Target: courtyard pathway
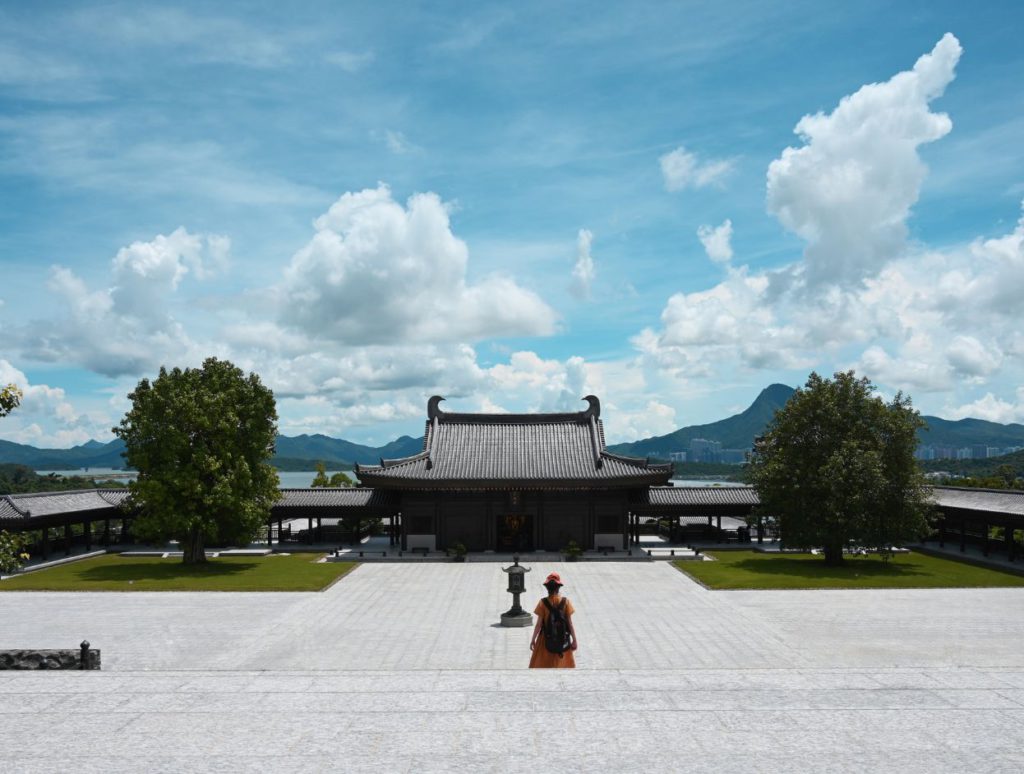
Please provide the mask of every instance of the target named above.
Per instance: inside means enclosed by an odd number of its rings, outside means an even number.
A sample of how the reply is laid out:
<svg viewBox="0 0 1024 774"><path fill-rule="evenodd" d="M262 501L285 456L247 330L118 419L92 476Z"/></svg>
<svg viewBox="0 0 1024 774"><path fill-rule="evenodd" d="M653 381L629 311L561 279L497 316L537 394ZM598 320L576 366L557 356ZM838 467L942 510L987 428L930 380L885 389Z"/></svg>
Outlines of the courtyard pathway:
<svg viewBox="0 0 1024 774"><path fill-rule="evenodd" d="M73 647L84 638L103 651L104 671L89 673L0 673L0 772L268 770L503 771L552 768L551 738L559 738L558 768L611 771L1020 771L1024 766L1024 589L861 591L710 592L665 563L534 564L527 585L534 590L551 569L562 573L575 606L581 645L576 672L526 671L529 631L497 627L498 615L509 606L505 575L497 564L367 564L320 594L122 593L3 593L0 647Z"/></svg>

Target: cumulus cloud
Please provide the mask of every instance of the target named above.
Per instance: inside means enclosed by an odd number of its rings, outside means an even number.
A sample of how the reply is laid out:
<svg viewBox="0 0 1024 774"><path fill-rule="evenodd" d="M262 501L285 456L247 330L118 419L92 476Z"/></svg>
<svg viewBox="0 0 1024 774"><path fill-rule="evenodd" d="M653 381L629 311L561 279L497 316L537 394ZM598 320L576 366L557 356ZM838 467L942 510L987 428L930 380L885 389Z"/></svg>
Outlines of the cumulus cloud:
<svg viewBox="0 0 1024 774"><path fill-rule="evenodd" d="M695 154L681 146L660 157L659 162L666 190L672 192L690 188L702 188L712 184L721 183L734 167L733 160L709 160L703 161Z"/></svg>
<svg viewBox="0 0 1024 774"><path fill-rule="evenodd" d="M988 392L980 399L954 408L948 409L945 413L953 419L976 418L1002 423L1024 422L1024 386L1016 389L1016 401L1009 401L1001 399Z"/></svg>
<svg viewBox="0 0 1024 774"><path fill-rule="evenodd" d="M783 225L808 242L801 269L806 282L812 286L830 283L849 284L875 274L885 263L901 255L907 232L906 222L927 171L917 149L948 134L953 124L947 114L931 112L930 103L941 95L953 78L962 50L955 36L946 33L931 52L920 57L911 71L903 71L884 83L869 84L841 100L833 112L803 116L794 129L804 143L800 148L789 147L769 166L767 178L767 205Z"/></svg>
<svg viewBox="0 0 1024 774"><path fill-rule="evenodd" d="M181 227L169 235L160 235L148 242L137 241L118 251L111 264L111 286L93 291L72 270L58 266L52 268L48 288L62 299L67 318L32 322L14 331L14 339L37 360L76 362L95 372L109 376L134 375L153 368L169 358L194 360L201 357L181 324L171 314L169 301L187 274L205 278L226 266L230 244L225 236L191 234Z"/></svg>
<svg viewBox="0 0 1024 774"><path fill-rule="evenodd" d="M591 290L595 275L595 267L593 258L591 254L591 248L593 237L592 232L586 229L579 229L577 243L577 257L572 273L573 280L570 289L577 298L588 300L591 296Z"/></svg>
<svg viewBox="0 0 1024 774"><path fill-rule="evenodd" d="M78 411L68 399L63 389L45 384L33 384L22 371L5 359L0 358L0 386L13 383L21 389L23 396L20 406L0 423L0 436L11 441L53 448L63 448L83 443L93 438L105 436L109 430L110 420L106 414L94 414Z"/></svg>
<svg viewBox="0 0 1024 774"><path fill-rule="evenodd" d="M716 263L728 263L733 258L733 250L731 245L732 231L732 224L730 219L726 219L720 226L714 227L707 225L700 226L697 233L708 257Z"/></svg>
<svg viewBox="0 0 1024 774"><path fill-rule="evenodd" d="M416 194L404 206L393 200L389 188L382 184L378 188L343 194L315 223L316 233L310 241L292 257L280 289L280 322L310 335L352 345L412 341L418 342L473 341L496 337L553 334L558 315L538 295L505 276L489 275L472 284L467 280L468 247L451 232L448 211L436 193Z"/></svg>

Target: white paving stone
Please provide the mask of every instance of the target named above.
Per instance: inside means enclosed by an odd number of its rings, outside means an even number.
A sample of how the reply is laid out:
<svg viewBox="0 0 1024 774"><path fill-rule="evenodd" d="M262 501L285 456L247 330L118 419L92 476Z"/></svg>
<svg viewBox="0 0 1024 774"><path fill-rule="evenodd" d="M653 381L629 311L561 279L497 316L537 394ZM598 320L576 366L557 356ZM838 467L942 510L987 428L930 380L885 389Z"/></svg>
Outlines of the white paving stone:
<svg viewBox="0 0 1024 774"><path fill-rule="evenodd" d="M314 594L118 593L0 593L0 647L72 647L84 638L103 650L103 672L0 673L0 772L68 771L519 771L558 768L600 771L1019 771L1024 769L1024 652L1023 589L789 592L708 592L665 563L536 563L527 578L533 590L551 569L562 573L575 606L581 643L576 671L526 671L529 631L495 626L510 600L499 564L367 564L324 593ZM552 759L550 738L561 740Z"/></svg>

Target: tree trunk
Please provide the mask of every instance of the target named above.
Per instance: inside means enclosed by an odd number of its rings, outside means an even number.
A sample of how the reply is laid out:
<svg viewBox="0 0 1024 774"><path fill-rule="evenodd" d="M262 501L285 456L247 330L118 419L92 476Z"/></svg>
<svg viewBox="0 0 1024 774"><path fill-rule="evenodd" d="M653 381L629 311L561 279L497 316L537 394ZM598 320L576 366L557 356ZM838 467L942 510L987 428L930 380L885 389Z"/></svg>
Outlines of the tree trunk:
<svg viewBox="0 0 1024 774"><path fill-rule="evenodd" d="M193 528L186 539L182 544L183 552L183 563L188 564L195 564L204 563L207 561L205 553L203 533L200 528Z"/></svg>
<svg viewBox="0 0 1024 774"><path fill-rule="evenodd" d="M844 562L842 547L841 545L826 545L824 548L825 561L826 565L835 566L841 566Z"/></svg>

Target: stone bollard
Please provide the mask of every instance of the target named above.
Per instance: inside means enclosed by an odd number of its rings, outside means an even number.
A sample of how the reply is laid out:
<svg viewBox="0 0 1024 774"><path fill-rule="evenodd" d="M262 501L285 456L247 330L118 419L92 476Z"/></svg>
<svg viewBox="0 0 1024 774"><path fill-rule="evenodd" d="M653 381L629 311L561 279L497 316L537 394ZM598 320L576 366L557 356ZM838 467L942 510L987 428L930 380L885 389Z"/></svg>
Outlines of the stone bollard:
<svg viewBox="0 0 1024 774"><path fill-rule="evenodd" d="M90 654L90 643L86 640L84 640L80 645L80 661L79 670L86 670L89 668Z"/></svg>

